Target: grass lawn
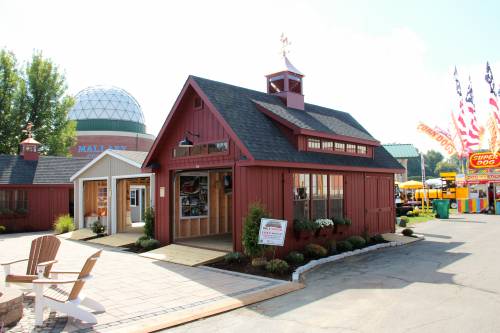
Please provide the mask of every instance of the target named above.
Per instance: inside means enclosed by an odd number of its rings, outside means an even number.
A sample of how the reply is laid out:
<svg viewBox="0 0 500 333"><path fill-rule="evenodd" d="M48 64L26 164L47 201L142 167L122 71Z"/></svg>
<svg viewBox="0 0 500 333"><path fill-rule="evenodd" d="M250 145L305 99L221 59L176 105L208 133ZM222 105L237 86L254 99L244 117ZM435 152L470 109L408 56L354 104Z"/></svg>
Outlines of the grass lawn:
<svg viewBox="0 0 500 333"><path fill-rule="evenodd" d="M425 215L424 214L417 216L413 217L409 217L409 222L408 224L420 223L429 221L435 219L434 215L429 214Z"/></svg>

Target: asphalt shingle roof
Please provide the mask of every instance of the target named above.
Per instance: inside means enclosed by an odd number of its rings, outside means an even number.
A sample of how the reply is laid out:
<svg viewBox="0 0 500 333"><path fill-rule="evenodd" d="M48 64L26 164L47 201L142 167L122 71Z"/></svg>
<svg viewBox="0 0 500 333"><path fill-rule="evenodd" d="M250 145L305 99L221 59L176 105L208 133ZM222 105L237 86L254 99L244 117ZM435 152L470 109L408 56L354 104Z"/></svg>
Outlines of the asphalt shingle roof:
<svg viewBox="0 0 500 333"><path fill-rule="evenodd" d="M374 168L404 169L382 146L375 147L374 158L370 158L324 153L298 151L293 145L282 133L273 121L263 113L257 109L256 103L276 114L287 119L302 128L371 140L375 140L352 116L347 113L305 103L305 111L286 108L280 98L269 94L202 78L192 76L211 102L247 148L256 160L279 161L306 163L329 164L343 166L354 166Z"/></svg>
<svg viewBox="0 0 500 333"><path fill-rule="evenodd" d="M419 154L416 148L411 144L385 144L384 147L394 158L412 158L419 157Z"/></svg>
<svg viewBox="0 0 500 333"><path fill-rule="evenodd" d="M23 159L23 157L15 155L0 155L0 184L70 184L70 178L73 174L92 160L88 158L72 158L53 156L40 156L38 161L28 161Z"/></svg>

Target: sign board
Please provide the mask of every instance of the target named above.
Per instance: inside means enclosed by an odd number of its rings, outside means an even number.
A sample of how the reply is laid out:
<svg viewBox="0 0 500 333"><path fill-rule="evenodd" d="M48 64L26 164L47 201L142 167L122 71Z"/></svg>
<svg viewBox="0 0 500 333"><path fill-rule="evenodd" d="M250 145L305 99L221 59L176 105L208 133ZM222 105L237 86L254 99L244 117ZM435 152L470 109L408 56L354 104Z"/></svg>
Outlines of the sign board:
<svg viewBox="0 0 500 333"><path fill-rule="evenodd" d="M496 168L500 166L500 154L494 154L491 152L477 152L479 153L474 153L470 155L469 160L469 168L473 169L492 168Z"/></svg>
<svg viewBox="0 0 500 333"><path fill-rule="evenodd" d="M262 218L261 221L259 233L259 237L258 244L277 246L283 246L285 238L287 225L287 220L282 220Z"/></svg>

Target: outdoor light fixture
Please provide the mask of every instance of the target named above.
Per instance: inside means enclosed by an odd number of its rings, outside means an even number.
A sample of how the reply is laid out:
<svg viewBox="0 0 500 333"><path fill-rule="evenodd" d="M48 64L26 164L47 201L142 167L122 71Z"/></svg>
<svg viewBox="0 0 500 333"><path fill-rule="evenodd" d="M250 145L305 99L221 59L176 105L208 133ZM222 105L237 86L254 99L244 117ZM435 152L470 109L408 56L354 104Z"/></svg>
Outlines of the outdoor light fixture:
<svg viewBox="0 0 500 333"><path fill-rule="evenodd" d="M188 148L193 147L194 144L193 143L190 139L189 141L188 135L189 135L200 138L199 137L201 136L198 134L196 134L186 130L184 139L179 142L179 147L184 148Z"/></svg>

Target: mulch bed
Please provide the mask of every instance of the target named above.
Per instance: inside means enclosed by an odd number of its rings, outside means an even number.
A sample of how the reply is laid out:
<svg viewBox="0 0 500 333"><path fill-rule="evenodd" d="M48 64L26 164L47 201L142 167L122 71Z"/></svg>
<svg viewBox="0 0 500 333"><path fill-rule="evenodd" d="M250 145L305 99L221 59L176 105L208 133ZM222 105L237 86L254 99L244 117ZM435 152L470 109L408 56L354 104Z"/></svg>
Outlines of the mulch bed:
<svg viewBox="0 0 500 333"><path fill-rule="evenodd" d="M151 250L149 249L147 249L147 250L140 246L135 245L135 243L133 244L123 246L121 247L125 249L125 251L136 253L141 253L146 252Z"/></svg>

